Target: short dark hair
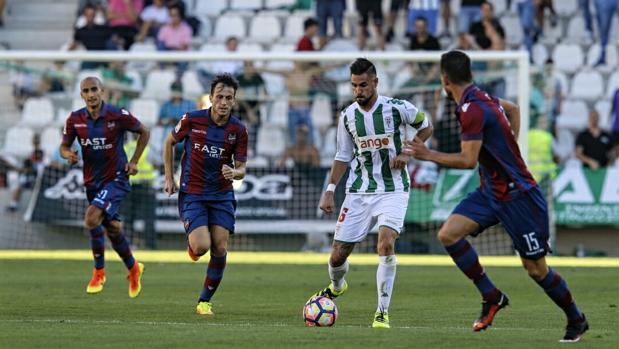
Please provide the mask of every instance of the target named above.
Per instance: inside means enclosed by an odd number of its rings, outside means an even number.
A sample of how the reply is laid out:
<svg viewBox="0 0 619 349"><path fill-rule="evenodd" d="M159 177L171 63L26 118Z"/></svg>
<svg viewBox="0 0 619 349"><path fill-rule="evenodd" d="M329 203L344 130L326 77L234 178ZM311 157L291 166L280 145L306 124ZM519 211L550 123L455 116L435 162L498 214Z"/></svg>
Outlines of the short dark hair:
<svg viewBox="0 0 619 349"><path fill-rule="evenodd" d="M213 95L215 87L220 83L224 85L224 86L231 87L233 88L235 95L238 88L239 88L239 84L238 82L231 74L227 73L223 73L215 76L211 83L211 87L210 92L211 96Z"/></svg>
<svg viewBox="0 0 619 349"><path fill-rule="evenodd" d="M424 16L420 16L422 15L418 16L415 19L415 21L422 21L426 23L426 25L428 21L426 17Z"/></svg>
<svg viewBox="0 0 619 349"><path fill-rule="evenodd" d="M494 11L494 6L491 2L487 1L483 1L480 5L480 9L481 7L481 6L485 5L489 5L492 11Z"/></svg>
<svg viewBox="0 0 619 349"><path fill-rule="evenodd" d="M306 30L310 27L313 26L317 26L319 25L318 21L314 18L307 18L304 22L304 30Z"/></svg>
<svg viewBox="0 0 619 349"><path fill-rule="evenodd" d="M471 60L464 52L455 50L445 53L441 56L440 65L441 73L446 74L450 81L455 84L462 84L472 82Z"/></svg>
<svg viewBox="0 0 619 349"><path fill-rule="evenodd" d="M376 75L376 69L373 63L367 59L365 58L357 58L350 66L350 71L351 75L361 75L366 73L370 75Z"/></svg>

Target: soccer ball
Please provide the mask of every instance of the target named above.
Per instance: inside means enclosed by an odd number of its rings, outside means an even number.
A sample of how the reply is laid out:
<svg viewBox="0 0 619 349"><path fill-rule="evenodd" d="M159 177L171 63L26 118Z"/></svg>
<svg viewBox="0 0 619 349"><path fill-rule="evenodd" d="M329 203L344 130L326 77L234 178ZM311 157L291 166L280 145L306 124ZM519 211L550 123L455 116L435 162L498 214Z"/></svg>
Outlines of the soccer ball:
<svg viewBox="0 0 619 349"><path fill-rule="evenodd" d="M309 299L305 304L303 308L303 317L304 321L307 326L317 326L322 327L333 326L338 316L338 310L333 300L322 296L317 296Z"/></svg>

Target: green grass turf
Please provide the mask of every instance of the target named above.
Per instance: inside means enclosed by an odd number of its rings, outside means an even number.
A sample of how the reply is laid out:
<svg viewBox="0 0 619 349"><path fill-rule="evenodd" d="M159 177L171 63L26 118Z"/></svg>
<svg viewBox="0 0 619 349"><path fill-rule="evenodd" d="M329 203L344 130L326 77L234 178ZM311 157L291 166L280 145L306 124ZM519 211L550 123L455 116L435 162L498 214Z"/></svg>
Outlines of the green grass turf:
<svg viewBox="0 0 619 349"><path fill-rule="evenodd" d="M87 295L84 290L91 271L91 263L80 261L31 261L0 260L0 348L93 348L98 347L121 348L320 348L431 348L435 347L482 348L542 348L563 347L556 341L563 335L564 315L521 268L487 268L489 275L510 297L511 306L499 313L492 328L482 333L471 332L471 325L480 308L478 295L472 284L454 267L399 266L390 313L392 330L376 330L369 327L376 305L375 266L352 266L348 278L350 291L336 301L341 315L333 328L309 328L304 326L301 317L301 307L309 296L328 282L326 266L256 265L228 265L224 279L214 299L215 317L200 317L192 313L201 287L206 263L146 263L142 295L135 299L128 299L124 265L109 261L105 290L99 295ZM558 268L566 278L580 306L587 314L592 327L578 346L582 348L617 348L619 341L619 270L615 268Z"/></svg>

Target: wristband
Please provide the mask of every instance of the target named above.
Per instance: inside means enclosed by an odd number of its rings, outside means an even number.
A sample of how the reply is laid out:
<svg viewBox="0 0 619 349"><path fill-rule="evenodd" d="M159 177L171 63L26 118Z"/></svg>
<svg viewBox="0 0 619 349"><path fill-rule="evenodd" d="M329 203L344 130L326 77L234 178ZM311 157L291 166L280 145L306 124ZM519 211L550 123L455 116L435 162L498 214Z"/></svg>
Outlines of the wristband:
<svg viewBox="0 0 619 349"><path fill-rule="evenodd" d="M334 192L336 188L336 184L330 183L327 186L326 191L329 192Z"/></svg>

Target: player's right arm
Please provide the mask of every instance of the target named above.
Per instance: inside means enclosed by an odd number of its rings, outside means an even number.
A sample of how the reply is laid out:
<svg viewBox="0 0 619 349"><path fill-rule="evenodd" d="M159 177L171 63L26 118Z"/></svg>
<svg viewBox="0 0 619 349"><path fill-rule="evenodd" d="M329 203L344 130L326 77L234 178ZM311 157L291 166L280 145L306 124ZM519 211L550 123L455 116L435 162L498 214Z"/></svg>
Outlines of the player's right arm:
<svg viewBox="0 0 619 349"><path fill-rule="evenodd" d="M164 143L163 155L164 165L164 175L165 179L164 190L169 196L176 192L176 186L173 175L174 171L173 158L174 160L174 147L177 142L185 140L189 133L191 127L189 115L188 114L184 114L170 134L167 137Z"/></svg>
<svg viewBox="0 0 619 349"><path fill-rule="evenodd" d="M342 113L339 120L338 125L336 143L336 154L331 169L329 177L329 183L325 192L322 197L319 205L320 209L326 213L332 213L335 208L334 195L334 191L337 184L341 179L348 167L349 162L353 159L354 153L352 139L350 135L346 130L344 124L345 113Z"/></svg>
<svg viewBox="0 0 619 349"><path fill-rule="evenodd" d="M71 149L71 147L76 137L76 133L71 116L70 115L66 122L63 131L63 138L60 147L60 153L61 157L67 160L70 165L76 164L79 160L78 152Z"/></svg>

